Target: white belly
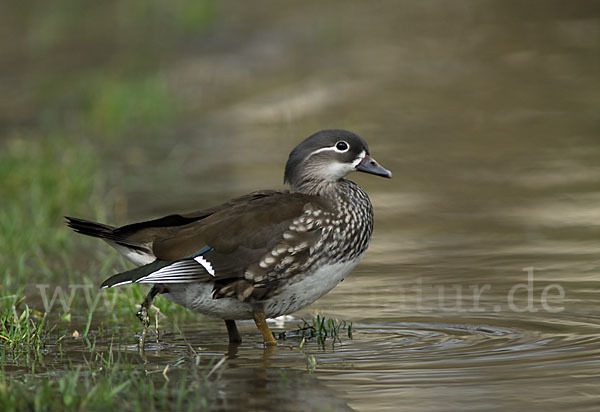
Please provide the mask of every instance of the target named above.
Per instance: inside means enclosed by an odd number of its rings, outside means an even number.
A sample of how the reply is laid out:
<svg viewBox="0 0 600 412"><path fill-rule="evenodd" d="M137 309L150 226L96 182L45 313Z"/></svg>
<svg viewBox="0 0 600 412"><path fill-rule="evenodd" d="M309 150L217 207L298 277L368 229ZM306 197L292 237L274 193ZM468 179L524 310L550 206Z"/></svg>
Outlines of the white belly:
<svg viewBox="0 0 600 412"><path fill-rule="evenodd" d="M166 288L170 291L162 296L191 310L216 318L237 320L240 319L252 319L252 307L249 303L241 302L236 298L229 298L213 299L212 294L214 285L213 281L208 283L188 283L168 284Z"/></svg>
<svg viewBox="0 0 600 412"><path fill-rule="evenodd" d="M264 309L267 319L295 312L312 303L331 290L350 273L360 260L362 256L353 261L335 264L322 267L309 276L305 276L302 280L286 286L278 295L264 301L256 302ZM166 298L189 309L213 317L236 320L245 319L252 319L253 303L241 302L236 298L212 299L213 283L206 283L168 284L169 293L163 294Z"/></svg>
<svg viewBox="0 0 600 412"><path fill-rule="evenodd" d="M353 261L335 264L322 267L312 274L299 281L288 286L279 294L271 299L262 302L267 317L271 318L293 313L311 304L337 286L352 270L357 265L362 256Z"/></svg>

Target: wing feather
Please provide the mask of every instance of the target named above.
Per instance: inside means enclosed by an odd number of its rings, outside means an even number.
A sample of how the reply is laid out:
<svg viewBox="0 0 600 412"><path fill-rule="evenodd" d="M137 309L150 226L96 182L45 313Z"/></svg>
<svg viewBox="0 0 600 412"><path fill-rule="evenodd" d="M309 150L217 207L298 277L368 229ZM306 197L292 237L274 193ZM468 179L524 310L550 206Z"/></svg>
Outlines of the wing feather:
<svg viewBox="0 0 600 412"><path fill-rule="evenodd" d="M320 230L288 237L294 221L304 214L308 205L327 212L328 206L318 197L287 192L265 191L244 196L217 207L193 214L181 216L191 222L162 229L160 237L152 223L165 223L158 221L143 223L142 231L153 235L152 250L157 260L149 264L114 276L103 283L103 288L128 283L183 283L215 281L215 297L237 295L247 299L255 286L261 288L263 294L268 292L272 280L274 288L278 277L266 276L265 270L258 265L263 258L279 247L292 248L288 254L295 255L303 252L319 239Z"/></svg>

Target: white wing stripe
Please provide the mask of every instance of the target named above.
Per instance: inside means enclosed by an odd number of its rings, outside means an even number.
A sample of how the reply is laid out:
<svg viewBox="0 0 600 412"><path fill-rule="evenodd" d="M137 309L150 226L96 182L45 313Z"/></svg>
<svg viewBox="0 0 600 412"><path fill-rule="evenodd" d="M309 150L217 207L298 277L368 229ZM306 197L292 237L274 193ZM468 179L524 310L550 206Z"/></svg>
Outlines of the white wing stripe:
<svg viewBox="0 0 600 412"><path fill-rule="evenodd" d="M186 281L195 281L200 280L200 276L195 275L179 276L175 275L173 276L148 277L141 278L136 282L141 283L157 283L166 281L170 280L174 281L178 280L183 282Z"/></svg>
<svg viewBox="0 0 600 412"><path fill-rule="evenodd" d="M215 276L215 272L210 262L205 259L202 255L200 255L196 257L195 256L194 260L202 265L210 275L214 277Z"/></svg>
<svg viewBox="0 0 600 412"><path fill-rule="evenodd" d="M162 278L159 280L152 280L144 279L137 282L139 283L192 283L198 281L198 279L196 278Z"/></svg>
<svg viewBox="0 0 600 412"><path fill-rule="evenodd" d="M136 280L137 283L183 283L199 281L206 275L206 272L214 277L214 270L209 262L200 255L192 260L179 261L167 266Z"/></svg>

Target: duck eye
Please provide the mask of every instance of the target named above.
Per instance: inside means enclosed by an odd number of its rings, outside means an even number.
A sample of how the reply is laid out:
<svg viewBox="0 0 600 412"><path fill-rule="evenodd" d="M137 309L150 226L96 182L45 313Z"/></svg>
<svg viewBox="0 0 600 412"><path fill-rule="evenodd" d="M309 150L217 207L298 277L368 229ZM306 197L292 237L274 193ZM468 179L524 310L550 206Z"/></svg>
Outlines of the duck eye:
<svg viewBox="0 0 600 412"><path fill-rule="evenodd" d="M349 148L349 146L347 142L343 141L338 141L335 146L336 149L341 152L346 152Z"/></svg>

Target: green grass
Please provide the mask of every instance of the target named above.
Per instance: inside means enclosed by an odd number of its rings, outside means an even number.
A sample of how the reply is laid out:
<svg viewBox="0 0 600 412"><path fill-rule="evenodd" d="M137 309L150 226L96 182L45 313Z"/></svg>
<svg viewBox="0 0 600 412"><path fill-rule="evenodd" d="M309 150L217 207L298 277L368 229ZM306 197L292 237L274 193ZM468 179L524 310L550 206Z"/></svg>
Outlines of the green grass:
<svg viewBox="0 0 600 412"><path fill-rule="evenodd" d="M93 199L96 182L97 161L90 146L83 141L76 144L59 135L47 135L31 132L12 135L0 145L0 197L3 201L0 210L0 272L5 289L12 289L39 279L56 280L65 273L55 269L64 267L65 250L73 248L73 240L69 233L63 229L62 216L66 211L91 213L85 206Z"/></svg>
<svg viewBox="0 0 600 412"><path fill-rule="evenodd" d="M2 368L0 372L0 402L3 411L23 410L38 411L104 411L109 409L146 411L163 410L192 410L205 409L209 402L212 377L217 377L224 364L223 360L217 362L214 358L207 363L202 364L199 356L170 363L162 369L148 370L143 363L135 363L121 358L121 352L111 349L105 354L97 353L84 363L65 370L55 371L48 371L43 374L23 374L17 377L9 377Z"/></svg>
<svg viewBox="0 0 600 412"><path fill-rule="evenodd" d="M81 95L75 100L88 101L77 112L77 128L72 130L50 122L39 128L14 129L0 141L0 301L0 404L4 410L105 410L110 407L142 410L189 409L207 403L204 389L208 373L202 365L187 369L172 364L170 381L157 373L148 373L143 366L125 359L119 362L88 361L99 356L95 349L96 336L121 338L111 328L124 325L130 340L141 327L135 313L148 288L140 285L111 291L99 291L98 286L103 278L131 266L101 241L78 236L64 225L63 215L67 214L105 221L110 219L113 200L106 196L108 174L101 171L108 166L99 159L102 145L114 143L114 135L128 134L132 127L143 123L150 127L165 127L174 120L167 89L159 76L143 76L136 79L98 80L94 89L78 90ZM154 303L172 322L194 314L159 297ZM80 363L81 349L71 353L64 343L72 341L75 331L87 345L83 351L86 362ZM43 308L55 298L54 305L47 315ZM40 117L57 115L51 109ZM81 136L100 136L100 140L87 139ZM166 101L167 109L160 107Z"/></svg>
<svg viewBox="0 0 600 412"><path fill-rule="evenodd" d="M64 225L63 215L73 215L101 221L113 221L115 200L109 189L111 180L119 175L118 167L104 155L126 138L147 141L173 128L179 118L179 103L170 88L162 66L175 41L183 43L205 29L215 18L214 0L180 1L169 3L133 1L100 3L83 7L70 0L62 0L51 6L39 1L25 13L15 14L13 28L19 32L28 62L43 61L37 71L28 63L19 100L0 132L0 363L0 409L44 411L119 410L199 410L208 404L211 383L225 364L191 355L174 361L147 364L127 347L106 345L107 341L134 343L141 328L135 314L149 287L138 285L106 291L97 290L103 278L132 266L103 242L78 235ZM167 327L195 314L160 297L153 303L166 317L160 324ZM43 312L55 298L50 314Z"/></svg>
<svg viewBox="0 0 600 412"><path fill-rule="evenodd" d="M324 351L329 340L331 344L331 349L334 349L336 344L341 344L343 331L347 335L348 339L352 339L353 333L353 327L351 322L342 321L317 314L316 317L310 320L303 320L297 331L289 333L284 332L279 334L280 339L284 339L288 336L299 336L301 339L298 349L303 353L306 368L309 373L313 373L316 371L318 362L316 357L312 352L314 351L305 345L311 340L315 339L319 349Z"/></svg>
<svg viewBox="0 0 600 412"><path fill-rule="evenodd" d="M45 345L44 334L46 315L32 310L24 302L25 298L20 291L15 294L0 296L0 355L5 362L9 358L13 363L26 356L33 356L38 360L42 355L42 351Z"/></svg>
<svg viewBox="0 0 600 412"><path fill-rule="evenodd" d="M348 338L352 340L353 329L352 322L341 321L333 318L328 318L317 313L317 316L310 321L304 320L299 329L300 334L303 338L310 339L315 338L320 347L324 350L328 340L330 340L332 348L334 347L336 343L341 343L341 336L342 332L345 332Z"/></svg>

